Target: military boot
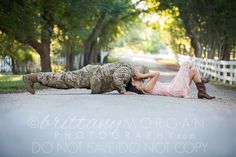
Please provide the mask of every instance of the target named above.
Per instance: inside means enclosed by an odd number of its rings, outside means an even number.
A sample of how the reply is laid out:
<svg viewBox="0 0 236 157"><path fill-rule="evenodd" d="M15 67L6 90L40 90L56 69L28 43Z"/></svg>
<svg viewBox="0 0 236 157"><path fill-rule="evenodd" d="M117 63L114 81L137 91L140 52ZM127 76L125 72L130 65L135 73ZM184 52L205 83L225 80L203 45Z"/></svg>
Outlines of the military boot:
<svg viewBox="0 0 236 157"><path fill-rule="evenodd" d="M27 91L32 94L35 94L35 90L33 88L33 84L36 82L38 82L37 75L38 74L26 74L28 75L23 75L23 80L25 84Z"/></svg>

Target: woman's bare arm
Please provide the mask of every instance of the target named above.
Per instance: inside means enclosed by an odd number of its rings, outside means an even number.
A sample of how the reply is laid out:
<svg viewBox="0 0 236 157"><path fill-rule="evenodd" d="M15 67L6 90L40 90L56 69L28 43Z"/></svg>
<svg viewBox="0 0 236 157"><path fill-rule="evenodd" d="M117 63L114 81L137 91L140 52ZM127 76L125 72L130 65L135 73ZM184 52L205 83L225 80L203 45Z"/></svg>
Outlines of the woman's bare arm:
<svg viewBox="0 0 236 157"><path fill-rule="evenodd" d="M143 91L148 93L152 91L160 75L160 73L158 72L153 72L153 73L150 78L150 79L147 83L143 88Z"/></svg>
<svg viewBox="0 0 236 157"><path fill-rule="evenodd" d="M136 72L135 73L135 77L138 79L144 79L151 78L160 73L158 72L154 72L144 73L146 74L141 73L138 71Z"/></svg>
<svg viewBox="0 0 236 157"><path fill-rule="evenodd" d="M136 78L142 79L146 78L150 78L150 79L145 85L143 84L138 85L140 86L136 86L137 89L141 91L147 92L147 93L151 92L151 91L154 87L158 79L160 74L158 73L160 72L152 72L144 74L137 72L136 74L135 72Z"/></svg>

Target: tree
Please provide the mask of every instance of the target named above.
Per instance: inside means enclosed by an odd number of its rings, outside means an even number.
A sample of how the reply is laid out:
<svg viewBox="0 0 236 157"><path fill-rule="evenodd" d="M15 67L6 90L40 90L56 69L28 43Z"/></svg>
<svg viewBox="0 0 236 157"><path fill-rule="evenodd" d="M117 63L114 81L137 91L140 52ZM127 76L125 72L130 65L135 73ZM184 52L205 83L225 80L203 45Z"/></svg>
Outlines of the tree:
<svg viewBox="0 0 236 157"><path fill-rule="evenodd" d="M108 41L112 41L119 31L118 32L118 27L122 27L123 25L129 21L135 20L135 16L136 18L140 13L140 11L135 8L135 4L134 4L129 0L112 0L114 1L106 0L102 0L98 2L97 9L96 8L94 14L93 18L97 20L92 21L91 25L90 25L92 29L91 29L90 33L84 43L84 65L86 65L92 62L97 58L97 54L101 47L110 42ZM113 32L110 31L112 30Z"/></svg>
<svg viewBox="0 0 236 157"><path fill-rule="evenodd" d="M53 34L53 30L55 23L60 15L63 11L63 3L59 0L41 0L37 1L25 0L8 0L4 1L1 1L0 9L0 30L9 36L13 38L19 42L30 46L35 49L40 56L41 62L41 71L51 71L50 51L50 47L51 41Z"/></svg>
<svg viewBox="0 0 236 157"><path fill-rule="evenodd" d="M14 74L20 73L20 68L19 64L24 65L26 65L28 61L32 61L32 54L29 52L31 52L31 48L28 46L20 43L15 40L10 38L4 34L2 32L0 35L0 56L7 56L11 57L11 65L8 66L10 66L13 73ZM29 70L31 69L26 69Z"/></svg>
<svg viewBox="0 0 236 157"><path fill-rule="evenodd" d="M181 25L185 28L187 36L189 37L191 42L190 41L192 48L193 46L195 56L200 57L201 55L201 47L199 42L197 36L193 30L194 30L192 21L191 20L195 10L192 9L193 3L193 1L183 0L169 0L163 1L165 0L160 0L160 4L157 9L163 10L170 9L174 12L178 11L179 12L178 16L181 18L183 25ZM178 10L175 9L177 8ZM181 26L180 24L179 26Z"/></svg>
<svg viewBox="0 0 236 157"><path fill-rule="evenodd" d="M66 57L66 69L69 70L73 70L74 60L74 56L75 54L83 51L83 44L91 28L90 23L95 20L94 19L90 17L94 16L94 12L96 7L97 7L97 4L95 0L89 0L85 1L81 0L68 0L65 4L64 13L63 13L61 18L58 22L57 25L59 29L58 33L57 34L57 39L61 45Z"/></svg>
<svg viewBox="0 0 236 157"><path fill-rule="evenodd" d="M161 4L157 8L157 10L163 10L170 9L175 12L178 11L179 13L178 17L182 20L183 26L185 28L187 35L191 40L191 45L194 49L195 53L195 56L200 57L202 56L202 48L208 53L207 57L213 58L217 51L219 59L226 60L230 60L230 53L235 47L236 39L235 41L236 35L235 27L236 25L236 2L232 0L201 0L197 1L191 0L157 0Z"/></svg>

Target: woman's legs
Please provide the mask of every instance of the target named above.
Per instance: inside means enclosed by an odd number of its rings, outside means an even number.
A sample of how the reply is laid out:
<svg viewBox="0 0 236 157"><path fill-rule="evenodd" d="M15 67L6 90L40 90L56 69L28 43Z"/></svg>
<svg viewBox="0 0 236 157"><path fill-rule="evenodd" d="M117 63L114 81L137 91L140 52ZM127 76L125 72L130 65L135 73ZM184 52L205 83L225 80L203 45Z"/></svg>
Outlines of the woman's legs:
<svg viewBox="0 0 236 157"><path fill-rule="evenodd" d="M190 72L190 79L194 81L198 90L198 98L204 99L202 98L211 99L216 98L214 97L213 97L207 94L206 90L205 83L202 79L202 78L198 69L194 67L191 67Z"/></svg>
<svg viewBox="0 0 236 157"><path fill-rule="evenodd" d="M196 83L201 82L201 78L202 78L198 69L194 67L191 67L190 72L190 76L191 80L192 80Z"/></svg>

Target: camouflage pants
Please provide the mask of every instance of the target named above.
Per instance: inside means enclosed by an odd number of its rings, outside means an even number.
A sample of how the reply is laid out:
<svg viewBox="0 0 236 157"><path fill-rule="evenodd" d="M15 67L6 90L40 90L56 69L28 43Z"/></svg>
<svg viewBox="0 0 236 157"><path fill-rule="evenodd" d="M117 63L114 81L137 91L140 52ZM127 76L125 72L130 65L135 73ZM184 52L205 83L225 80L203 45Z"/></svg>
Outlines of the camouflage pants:
<svg viewBox="0 0 236 157"><path fill-rule="evenodd" d="M117 63L112 63L106 64L102 66L98 65L88 65L81 69L76 71L64 72L54 73L56 72L42 72L37 74L37 78L38 82L45 86L62 89L79 88L84 88L91 89L91 93L95 94L113 91L114 90L118 90L119 93L125 93L125 87L133 75L133 71L130 65L125 63L115 62Z"/></svg>
<svg viewBox="0 0 236 157"><path fill-rule="evenodd" d="M61 72L41 72L37 74L37 79L39 83L45 86L55 88L62 89L81 88L86 88L90 89L90 80L91 70L96 68L98 66L96 66L89 65L77 71Z"/></svg>

